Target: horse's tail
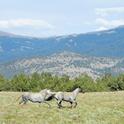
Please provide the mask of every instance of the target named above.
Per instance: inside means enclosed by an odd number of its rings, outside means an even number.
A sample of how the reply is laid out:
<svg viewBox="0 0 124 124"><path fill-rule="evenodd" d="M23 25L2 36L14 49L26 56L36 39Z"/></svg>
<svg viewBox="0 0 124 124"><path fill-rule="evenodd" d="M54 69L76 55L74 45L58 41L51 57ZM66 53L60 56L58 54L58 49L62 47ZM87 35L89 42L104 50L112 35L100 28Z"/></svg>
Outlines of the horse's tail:
<svg viewBox="0 0 124 124"><path fill-rule="evenodd" d="M22 96L20 96L14 101L18 101Z"/></svg>

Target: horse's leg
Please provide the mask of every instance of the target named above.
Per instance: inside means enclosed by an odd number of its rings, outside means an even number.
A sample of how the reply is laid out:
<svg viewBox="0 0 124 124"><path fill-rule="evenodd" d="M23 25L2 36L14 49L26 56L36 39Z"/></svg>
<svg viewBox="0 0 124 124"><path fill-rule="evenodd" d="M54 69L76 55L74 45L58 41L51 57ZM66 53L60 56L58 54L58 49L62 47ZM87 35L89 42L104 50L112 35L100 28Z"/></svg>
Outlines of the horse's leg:
<svg viewBox="0 0 124 124"><path fill-rule="evenodd" d="M41 107L41 102L37 102L39 103L39 107Z"/></svg>
<svg viewBox="0 0 124 124"><path fill-rule="evenodd" d="M63 102L61 101L57 101L58 107L59 108L63 107L62 106L61 103Z"/></svg>
<svg viewBox="0 0 124 124"><path fill-rule="evenodd" d="M62 101L59 102L60 107L62 107Z"/></svg>
<svg viewBox="0 0 124 124"><path fill-rule="evenodd" d="M74 103L75 103L74 108L76 108L77 104L77 102L75 100Z"/></svg>
<svg viewBox="0 0 124 124"><path fill-rule="evenodd" d="M70 101L71 106L69 107L72 108L73 104L74 103Z"/></svg>
<svg viewBox="0 0 124 124"><path fill-rule="evenodd" d="M27 100L24 100L23 104L26 104L27 102Z"/></svg>
<svg viewBox="0 0 124 124"><path fill-rule="evenodd" d="M18 103L21 104L24 102L22 98L21 101Z"/></svg>
<svg viewBox="0 0 124 124"><path fill-rule="evenodd" d="M24 104L26 100L24 97L22 97L20 102L18 103L21 104L23 103Z"/></svg>
<svg viewBox="0 0 124 124"><path fill-rule="evenodd" d="M28 101L28 99L24 97L23 98L23 105L25 105Z"/></svg>
<svg viewBox="0 0 124 124"><path fill-rule="evenodd" d="M21 104L23 104L21 103L26 104L28 100L26 97L22 96L22 98L20 102L18 103Z"/></svg>
<svg viewBox="0 0 124 124"><path fill-rule="evenodd" d="M56 102L58 106L59 109L59 101L57 99L57 102Z"/></svg>
<svg viewBox="0 0 124 124"><path fill-rule="evenodd" d="M42 103L46 103L49 107L50 109L51 107L51 105L45 101Z"/></svg>

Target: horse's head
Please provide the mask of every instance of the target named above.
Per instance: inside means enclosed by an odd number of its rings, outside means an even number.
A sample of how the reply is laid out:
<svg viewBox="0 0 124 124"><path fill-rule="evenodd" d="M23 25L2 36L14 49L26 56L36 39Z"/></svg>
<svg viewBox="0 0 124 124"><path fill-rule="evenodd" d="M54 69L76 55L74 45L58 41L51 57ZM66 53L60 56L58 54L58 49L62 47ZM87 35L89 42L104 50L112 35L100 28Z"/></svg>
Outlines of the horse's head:
<svg viewBox="0 0 124 124"><path fill-rule="evenodd" d="M79 88L77 88L72 92L77 93L81 92L81 88L77 87Z"/></svg>
<svg viewBox="0 0 124 124"><path fill-rule="evenodd" d="M85 93L84 89L79 86L80 87L76 88L78 92L80 92Z"/></svg>

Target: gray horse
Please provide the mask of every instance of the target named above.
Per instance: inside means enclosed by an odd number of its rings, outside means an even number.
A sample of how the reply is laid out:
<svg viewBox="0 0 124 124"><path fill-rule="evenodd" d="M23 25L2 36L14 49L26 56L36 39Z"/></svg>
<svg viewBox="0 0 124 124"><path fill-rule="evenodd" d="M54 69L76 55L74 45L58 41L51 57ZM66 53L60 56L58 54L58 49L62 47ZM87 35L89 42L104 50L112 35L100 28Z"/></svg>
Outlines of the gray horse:
<svg viewBox="0 0 124 124"><path fill-rule="evenodd" d="M49 98L51 101L50 97L53 97L55 94L50 91L51 90L45 89L43 90L38 93L25 93L20 96L22 98L20 102L19 103L19 104L23 104L21 103L25 104L29 101L33 102L34 103L45 103L49 105L49 107L51 107L49 103L48 103L45 101L49 101Z"/></svg>
<svg viewBox="0 0 124 124"><path fill-rule="evenodd" d="M54 97L56 98L58 106L60 109L62 107L61 103L63 102L61 101L65 101L70 103L71 105L71 109L73 106L73 104L75 104L74 107L78 106L77 105L76 98L78 94L81 90L80 88L76 88L70 95L67 95L63 92L57 92Z"/></svg>

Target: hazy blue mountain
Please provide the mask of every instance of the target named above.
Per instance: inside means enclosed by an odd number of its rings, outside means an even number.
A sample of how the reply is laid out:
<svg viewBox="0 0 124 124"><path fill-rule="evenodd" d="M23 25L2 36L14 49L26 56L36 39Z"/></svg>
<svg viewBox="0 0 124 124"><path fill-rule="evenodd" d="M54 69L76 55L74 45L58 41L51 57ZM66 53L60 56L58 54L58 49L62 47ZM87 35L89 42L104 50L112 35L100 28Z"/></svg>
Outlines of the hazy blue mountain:
<svg viewBox="0 0 124 124"><path fill-rule="evenodd" d="M0 36L16 36L14 34L1 31L0 32Z"/></svg>
<svg viewBox="0 0 124 124"><path fill-rule="evenodd" d="M18 60L18 59L34 57L39 56L46 56L51 55L55 53L59 53L65 51L67 51L85 55L101 57L124 57L124 26L121 26L113 29L102 31L93 32L89 33L81 34L77 34L61 36L51 37L45 38L41 38L27 37L19 36L3 32L0 32L0 62L8 62L11 60Z"/></svg>

